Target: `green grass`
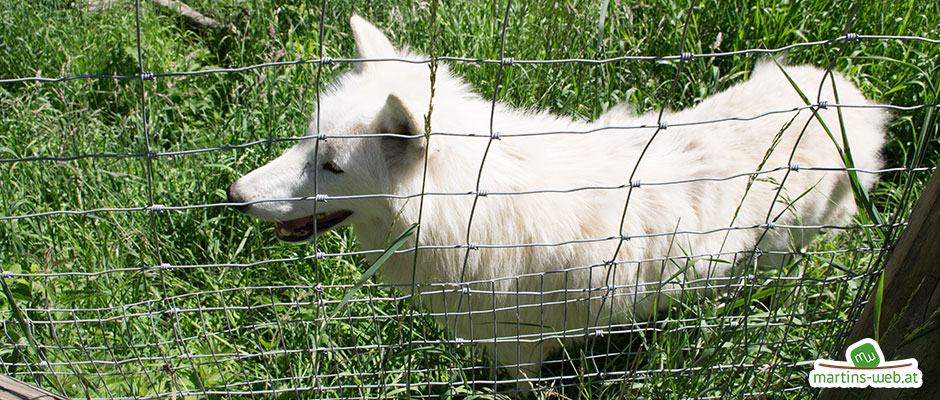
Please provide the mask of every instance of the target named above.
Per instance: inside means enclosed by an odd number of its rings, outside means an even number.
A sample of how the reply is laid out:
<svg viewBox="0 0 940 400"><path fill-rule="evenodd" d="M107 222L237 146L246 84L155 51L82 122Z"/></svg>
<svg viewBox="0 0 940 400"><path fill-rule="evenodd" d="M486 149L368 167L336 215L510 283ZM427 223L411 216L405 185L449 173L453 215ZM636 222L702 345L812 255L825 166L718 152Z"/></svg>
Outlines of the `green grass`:
<svg viewBox="0 0 940 400"><path fill-rule="evenodd" d="M225 390L277 392L255 397L314 398L471 394L486 396L494 387L469 381L491 378L487 370L458 371L479 363L474 350L435 343L445 335L431 320L414 317L412 304L384 286L364 285L338 318L323 324L313 321L334 309L316 306L321 298L336 305L369 267L362 259L350 257L317 262L307 259L250 266L132 270L91 276L5 277L9 295L0 297L5 322L0 347L2 371L74 397L147 396L181 390L195 397L223 398ZM777 392L773 397L804 397L782 390L805 385L806 367L699 369L713 366L786 363L831 356L834 334L849 329L844 320L859 289L870 290L870 279L818 280L867 270L877 252L824 253L835 250L886 246L876 234L850 232L817 241L810 253L768 278L749 281L752 287L731 301L686 298L647 334L609 336L593 342L595 352L622 352L598 361L610 382L580 385L581 378L566 379L545 398L678 398ZM0 266L13 273L96 272L120 268L237 263L310 256L313 247L284 245L275 241L271 226L219 207L156 213L154 230L147 212L109 212L0 221ZM147 124L152 149L162 153L302 135L316 103L316 64L145 81ZM138 80L81 79L59 83L0 83L0 158L145 153ZM198 70L318 57L319 1L191 0L187 4L235 28L228 32L204 32L142 1L141 28L144 70L156 73ZM97 12L59 1L9 1L0 6L0 78L138 73L134 12L127 2ZM568 2L513 2L504 52L515 59L605 58L629 55L676 55L688 2L661 0L643 3L577 0ZM677 62L624 61L597 66L581 64L515 66L504 71L499 100L590 120L622 102L641 112L659 109L675 74ZM0 162L0 215L149 205L148 174L144 158L86 158L77 161ZM852 1L708 1L696 6L688 32L687 51L701 53L775 47L841 36ZM792 50L780 55L792 64L834 65L873 99L898 106L938 103L940 45L896 40L849 43L837 60L839 43ZM165 205L222 203L228 183L286 149L288 142L153 159L153 202ZM394 43L429 52L430 4L422 2L327 1L323 55L341 59L355 56L348 17L357 12L386 30ZM470 1L441 3L436 54L497 59L504 2ZM940 2L921 0L906 2L862 2L854 26L859 34L912 35L940 39ZM763 55L696 59L685 66L667 107L684 109L744 78ZM935 166L940 158L935 111L894 111L886 154L889 166ZM889 221L905 219L929 173L886 173L870 194L874 208ZM497 66L461 62L452 68L485 96L492 96ZM357 251L352 231L345 229L320 239L322 252ZM571 348L567 365L549 367L546 373L573 374L591 367L583 348ZM11 296L29 321L38 351L12 314ZM324 85L351 67L339 63L323 69ZM452 388L419 384L426 381L455 382ZM132 360L117 364L88 364L88 360ZM295 393L294 388L341 387ZM426 345L394 346L409 341L427 340ZM201 396L203 386L222 393ZM40 354L55 367L39 366ZM159 313L175 307L182 313Z"/></svg>

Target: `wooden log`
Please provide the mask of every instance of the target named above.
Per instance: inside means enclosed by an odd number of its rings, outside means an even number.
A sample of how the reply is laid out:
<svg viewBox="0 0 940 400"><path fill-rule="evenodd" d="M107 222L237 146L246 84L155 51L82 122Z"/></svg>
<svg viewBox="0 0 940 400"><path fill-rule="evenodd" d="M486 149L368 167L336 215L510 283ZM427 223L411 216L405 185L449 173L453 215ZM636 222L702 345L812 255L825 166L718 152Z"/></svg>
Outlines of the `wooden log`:
<svg viewBox="0 0 940 400"><path fill-rule="evenodd" d="M6 375L0 375L0 400L65 400L66 398L28 384Z"/></svg>
<svg viewBox="0 0 940 400"><path fill-rule="evenodd" d="M205 16L179 0L151 0L156 4L169 11L180 15L187 19L191 23L204 28L220 29L225 27L224 25L211 18Z"/></svg>
<svg viewBox="0 0 940 400"><path fill-rule="evenodd" d="M226 29L225 25L215 20L200 13L180 0L149 0L167 12L181 16L189 23L197 27L205 29ZM132 0L83 0L78 2L79 5L89 10L95 11L106 10L116 6L121 6L128 7L133 6Z"/></svg>
<svg viewBox="0 0 940 400"><path fill-rule="evenodd" d="M889 388L827 389L820 392L820 400L851 399L881 400L886 399L920 399L933 398L940 393L940 329L940 174L935 170L912 211L908 224L885 262L883 296L879 325L879 343L886 360L915 358L923 375L923 384L921 388ZM846 345L850 345L864 338L874 337L874 316L875 294L874 292L847 340Z"/></svg>

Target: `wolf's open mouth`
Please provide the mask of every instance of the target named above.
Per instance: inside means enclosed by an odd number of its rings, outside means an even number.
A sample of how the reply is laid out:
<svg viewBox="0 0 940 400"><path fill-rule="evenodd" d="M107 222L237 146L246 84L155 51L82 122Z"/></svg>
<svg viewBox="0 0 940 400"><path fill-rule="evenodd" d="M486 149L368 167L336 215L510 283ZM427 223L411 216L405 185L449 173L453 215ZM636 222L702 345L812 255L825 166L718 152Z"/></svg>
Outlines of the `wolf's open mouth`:
<svg viewBox="0 0 940 400"><path fill-rule="evenodd" d="M307 240L315 234L321 234L340 223L353 213L347 210L340 210L334 212L317 214L316 216L305 217L289 221L279 222L276 223L275 233L278 238L284 241L294 242Z"/></svg>

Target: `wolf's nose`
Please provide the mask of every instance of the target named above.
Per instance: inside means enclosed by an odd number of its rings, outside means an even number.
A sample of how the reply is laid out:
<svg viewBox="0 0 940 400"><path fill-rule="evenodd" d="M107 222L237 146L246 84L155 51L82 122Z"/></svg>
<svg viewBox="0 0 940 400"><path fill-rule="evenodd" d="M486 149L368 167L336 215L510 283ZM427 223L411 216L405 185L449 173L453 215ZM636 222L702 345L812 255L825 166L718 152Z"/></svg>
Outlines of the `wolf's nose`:
<svg viewBox="0 0 940 400"><path fill-rule="evenodd" d="M238 192L232 189L235 187L235 183L233 183L228 186L227 191L227 201L230 203L244 203L245 199L239 196ZM239 211L244 213L248 209L249 205L234 205L233 207Z"/></svg>

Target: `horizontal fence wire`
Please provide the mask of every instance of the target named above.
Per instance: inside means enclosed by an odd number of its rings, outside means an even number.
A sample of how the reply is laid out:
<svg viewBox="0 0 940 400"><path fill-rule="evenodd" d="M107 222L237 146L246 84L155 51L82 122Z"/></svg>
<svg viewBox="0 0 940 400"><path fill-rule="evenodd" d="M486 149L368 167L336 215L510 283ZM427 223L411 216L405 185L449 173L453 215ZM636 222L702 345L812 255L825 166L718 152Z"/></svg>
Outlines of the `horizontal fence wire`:
<svg viewBox="0 0 940 400"><path fill-rule="evenodd" d="M32 223L141 216L148 237L127 238L151 243L154 254L125 257L127 264L86 265L87 270L8 269L11 265L31 262L9 258L14 249L1 249L0 278L9 297L0 313L0 369L7 374L74 398L152 399L165 398L272 398L276 396L325 399L452 398L467 394L522 396L533 390L563 398L587 386L613 388L609 398L652 390L672 379L702 381L710 390L675 394L677 398L726 398L730 392L741 398L788 395L797 398L814 395L805 378L814 360L787 358L788 353L830 355L839 348L863 306L895 234L908 225L899 206L900 219L838 225L777 223L769 209L766 223L614 234L557 241L473 243L471 231L500 228L473 224L475 208L470 213L464 242L424 245L421 239L397 249L343 247L338 251L323 251L320 238L305 255L238 262L178 263L165 250L187 246L160 233L171 215L194 215L223 208L275 203L333 204L368 199L416 200L441 197L481 198L619 191L624 195L623 216L632 215L631 193L652 188L752 180L810 172L913 176L934 172L935 168L917 165L871 169L826 165L770 165L725 176L704 176L660 181L625 175L620 185L534 188L514 191L489 190L482 183L486 155L479 165L476 186L462 191L405 193L330 193L242 202L160 204L155 196L160 179L153 166L178 158L271 144L385 138L432 141L448 137L478 138L489 142L559 135L629 134L642 130L655 136L672 128L735 122L759 123L766 117L827 109L879 109L897 112L935 111L940 104L894 105L843 104L821 100L803 106L707 120L679 121L664 119L665 100L657 120L634 126L604 125L577 130L498 132L490 115L490 132L437 132L415 135L384 134L344 135L318 131L301 137L278 137L218 146L162 151L150 139L146 81L266 70L277 67L305 65L317 68L317 104L320 100L320 70L335 64L358 65L464 63L512 68L540 65L672 61L678 63L674 85L685 63L700 59L769 54L834 45L887 40L940 44L940 40L916 36L858 34L849 31L854 12L847 17L845 34L830 39L790 44L782 47L696 54L684 50L685 34L677 55L517 60L501 52L498 59L435 56L424 58L332 58L322 56L325 0L320 8L320 55L309 59L200 70L155 73L144 71L139 0L135 5L138 72L125 74L1 78L0 85L62 83L83 80L128 80L139 84L142 147L125 153L3 155L0 165L20 168L95 159L128 159L142 163L146 200L133 206L61 209L0 214L0 223L30 232ZM405 284L335 281L326 270L388 253L396 255L451 251L465 270L472 254L595 245L627 246L685 237L729 235L739 232L815 232L819 229L872 239L869 246L845 246L836 238L830 247L784 251L760 249L674 252L651 258L619 259L488 279ZM185 278L209 280L233 270L248 271L279 265L313 266L316 275L306 282L203 288L186 282ZM75 288L63 308L49 300L20 307L9 287L76 286L92 284L103 289L125 282L141 283L133 301L101 299L102 294ZM746 267L730 275L708 274L677 279L661 276L655 283L610 279L621 269L702 263L717 271L728 264ZM673 305L649 318L618 319L603 306L615 302L667 302ZM546 343L563 343L561 355L539 357L545 361L501 364L481 350L548 352ZM518 313L560 310L566 313L565 325L523 330ZM755 268L763 259L796 259L789 270L765 271ZM606 275L605 285L589 288L568 288L568 280ZM505 44L511 4L507 1L500 39ZM491 106L494 111L499 98L501 79L497 73ZM504 370L522 367L534 373L508 377ZM496 315L517 315L505 331ZM468 336L454 329L462 319L471 322ZM668 358L687 360L679 369L659 362ZM828 296L840 306L816 308ZM456 297L461 303L449 309L446 302ZM577 318L589 323L566 326ZM545 282L566 282L558 289ZM443 300L443 311L431 309ZM696 9L693 0L686 18Z"/></svg>
<svg viewBox="0 0 940 400"><path fill-rule="evenodd" d="M160 78L181 77L223 73L237 73L274 67L315 64L320 65L325 64L329 65L343 63L355 64L362 63L398 62L413 64L428 64L434 61L444 61L483 64L510 65L535 65L580 63L593 65L606 64L623 61L646 61L689 60L699 58L714 58L753 54L775 54L798 48L824 45L846 41L873 40L898 40L915 41L933 44L940 44L940 39L935 39L916 36L849 34L826 40L798 43L771 49L749 49L726 52L697 54L687 53L676 55L652 56L625 56L603 59L581 59L575 58L547 60L486 59L446 56L437 57L433 59L391 58L329 58L263 63L243 67L210 69L194 71L185 71L162 73L147 73L136 75L79 75L56 78L38 77L0 78L0 83L47 82L65 82L86 79L141 79L148 80Z"/></svg>
<svg viewBox="0 0 940 400"><path fill-rule="evenodd" d="M279 202L321 202L383 198L394 199L411 199L426 196L509 196L554 193L570 193L586 191L620 190L632 187L649 186L663 186L699 182L718 182L741 178L747 178L781 171L794 170L840 172L853 172L872 175L901 172L909 173L920 172L933 172L937 167L903 168L905 167L870 170L856 168L800 166L801 165L782 166L761 171L743 172L723 177L703 177L664 181L645 181L635 180L629 183L613 186L584 186L571 188L526 190L522 191L487 191L479 190L463 192L430 192L404 195L388 193L341 195L320 194L313 197L294 197L268 198L254 201L231 203L215 203L184 205L177 206L157 204L139 207L99 208L87 210L60 210L18 215L0 216L0 220L14 220L56 215L79 215L116 212L145 212L178 211L220 207L234 207Z"/></svg>

